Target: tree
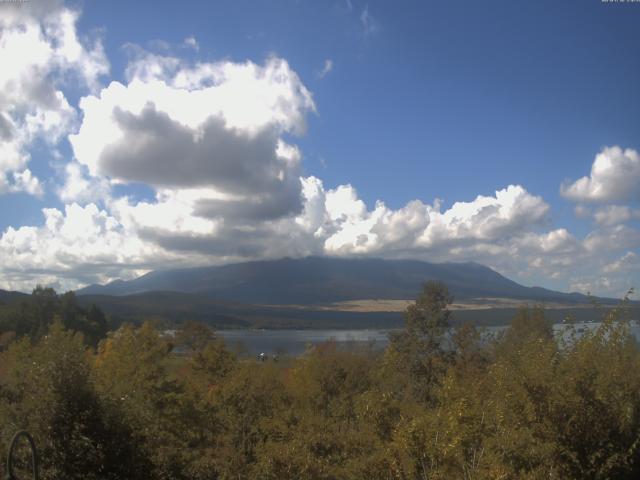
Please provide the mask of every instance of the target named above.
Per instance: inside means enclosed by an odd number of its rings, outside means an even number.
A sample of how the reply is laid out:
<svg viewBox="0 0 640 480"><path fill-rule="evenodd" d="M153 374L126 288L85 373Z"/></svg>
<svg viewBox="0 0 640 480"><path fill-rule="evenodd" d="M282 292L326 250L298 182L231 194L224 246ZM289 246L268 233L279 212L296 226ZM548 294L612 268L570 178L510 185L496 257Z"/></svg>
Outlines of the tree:
<svg viewBox="0 0 640 480"><path fill-rule="evenodd" d="M145 464L132 440L131 431L118 416L109 415L95 390L91 376L91 363L81 334L65 330L58 318L47 333L35 346L26 338L13 344L3 356L5 366L0 387L4 401L0 401L0 425L7 428L2 435L10 435L21 428L30 431L35 439L41 460L41 478L48 480L61 478L70 479L119 479L124 478L139 479L146 478L144 474Z"/></svg>
<svg viewBox="0 0 640 480"><path fill-rule="evenodd" d="M432 390L444 373L446 369L448 353L445 343L447 330L449 329L451 312L448 308L453 300L445 284L437 281L428 281L423 286L423 290L414 303L408 306L404 314L405 324L402 331L390 335L390 343L385 355L386 368L393 377L399 372L404 373L408 380L401 383L412 385L412 394L420 401L429 402L433 399Z"/></svg>
<svg viewBox="0 0 640 480"><path fill-rule="evenodd" d="M176 335L175 339L178 346L184 347L191 353L200 352L209 344L215 340L215 334L212 328L199 322L191 321L185 321Z"/></svg>
<svg viewBox="0 0 640 480"><path fill-rule="evenodd" d="M181 437L183 431L182 392L177 378L171 378L168 373L170 344L160 336L149 322L138 328L128 325L123 326L101 343L94 364L94 373L97 390L110 410L119 413L131 428L136 441L141 444L145 456L154 466L147 474L149 478L167 478L178 479L183 478L183 466L180 461L183 445Z"/></svg>
<svg viewBox="0 0 640 480"><path fill-rule="evenodd" d="M292 369L287 371L284 397L275 396L276 414L271 414L261 422L265 440L257 445L256 464L252 478L278 479L285 478L349 479L370 478L383 478L387 460L382 444L376 436L376 426L370 413L374 409L375 395L365 395L371 387L371 372L377 365L372 352L366 349L351 351L342 351L332 341L318 346L296 361Z"/></svg>
<svg viewBox="0 0 640 480"><path fill-rule="evenodd" d="M538 340L543 341L553 341L554 335L552 322L546 319L543 307L537 306L531 308L527 306L521 306L505 332L503 337L500 343L504 346L515 349L519 348L529 342Z"/></svg>
<svg viewBox="0 0 640 480"><path fill-rule="evenodd" d="M88 311L79 304L73 291L58 296L54 289L38 286L33 290L32 295L11 304L0 306L0 334L4 332L14 332L16 338L28 335L32 341L36 341L46 334L54 319L58 318L66 329L82 333L84 341L89 345L95 347L99 341L105 337L108 330L108 322L103 312L93 304Z"/></svg>
<svg viewBox="0 0 640 480"><path fill-rule="evenodd" d="M409 305L405 312L405 330L421 338L429 348L435 350L441 347L442 337L450 326L450 321L451 313L448 307L453 301L453 297L451 296L447 287L443 282L437 281L429 281L424 284L421 293L413 304Z"/></svg>

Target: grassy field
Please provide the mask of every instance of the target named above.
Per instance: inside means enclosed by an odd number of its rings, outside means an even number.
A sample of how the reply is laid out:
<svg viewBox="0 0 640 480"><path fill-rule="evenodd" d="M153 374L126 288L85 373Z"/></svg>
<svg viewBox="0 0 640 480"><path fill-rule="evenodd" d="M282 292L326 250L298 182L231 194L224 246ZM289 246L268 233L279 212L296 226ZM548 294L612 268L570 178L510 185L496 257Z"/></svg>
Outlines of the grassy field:
<svg viewBox="0 0 640 480"><path fill-rule="evenodd" d="M263 305L268 308L283 308L305 310L351 312L403 312L414 300L372 299L359 299L354 300L316 305ZM456 302L449 306L451 310L456 311L464 310L469 311L504 309L513 309L525 305L539 305L548 310L561 310L565 309L580 310L593 308L592 304L574 304L551 302L537 302L533 300L526 300L503 298L475 298L464 301Z"/></svg>
<svg viewBox="0 0 640 480"><path fill-rule="evenodd" d="M259 305L221 304L212 302L190 303L190 298L181 298L179 302L174 302L175 298L157 298L157 302L136 302L133 298L123 297L94 297L95 302L117 322L137 322L153 319L169 328L186 320L194 320L209 324L217 329L259 328L270 329L348 329L371 328L397 328L403 325L403 312L410 300L361 300L308 306L296 305ZM451 307L454 324L468 323L485 326L508 325L524 302L505 299L474 299L474 301L454 303ZM570 317L580 321L599 321L611 305L598 309L588 304L571 305L543 304L547 317L555 323L559 323ZM640 307L634 306L629 313L630 319L640 319ZM111 303L113 298L118 302Z"/></svg>

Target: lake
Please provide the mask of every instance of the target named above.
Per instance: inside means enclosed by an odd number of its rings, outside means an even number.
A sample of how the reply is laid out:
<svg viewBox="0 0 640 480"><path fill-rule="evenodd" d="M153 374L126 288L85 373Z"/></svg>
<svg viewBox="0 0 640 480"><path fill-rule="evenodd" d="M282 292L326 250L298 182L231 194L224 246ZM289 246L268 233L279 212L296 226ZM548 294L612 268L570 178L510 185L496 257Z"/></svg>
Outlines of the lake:
<svg viewBox="0 0 640 480"><path fill-rule="evenodd" d="M309 345L315 345L332 340L343 346L354 345L364 345L368 343L373 343L375 347L384 348L388 342L388 333L393 330L360 329L352 330L220 330L215 333L223 338L228 346L232 349L238 348L242 351L254 355L264 353L268 355L278 354L297 355L303 354Z"/></svg>
<svg viewBox="0 0 640 480"><path fill-rule="evenodd" d="M388 334L395 330L389 329L371 329L335 330L328 329L320 330L220 330L215 333L223 338L229 347L251 355L257 355L263 352L267 355L284 354L296 356L304 353L308 346L315 345L331 340L344 347L355 346L362 346L370 343L375 348L383 349L388 344ZM640 341L640 326L634 320L631 324L631 331L638 341ZM576 329L595 329L600 323L576 323ZM496 333L507 327L485 327L485 331L489 333ZM558 334L566 326L562 324L555 324L554 329Z"/></svg>

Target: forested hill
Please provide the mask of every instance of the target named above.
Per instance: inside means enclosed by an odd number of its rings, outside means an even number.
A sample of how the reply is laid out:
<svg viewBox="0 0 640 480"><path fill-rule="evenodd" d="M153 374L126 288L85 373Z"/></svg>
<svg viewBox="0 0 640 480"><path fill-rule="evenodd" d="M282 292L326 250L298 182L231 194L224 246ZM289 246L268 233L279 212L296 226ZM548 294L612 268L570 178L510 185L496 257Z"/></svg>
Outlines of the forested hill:
<svg viewBox="0 0 640 480"><path fill-rule="evenodd" d="M487 267L476 263L432 263L409 260L357 259L319 257L308 257L300 259L287 258L270 261L259 261L216 266L155 271L130 281L119 280L103 286L93 285L77 291L78 295L110 295L121 296L156 291L168 291L203 295L214 299L255 304L315 304L360 299L414 299L426 280L439 280L447 284L456 299L487 297L498 297L545 302L584 303L588 297L577 293L563 293L536 287L525 287L507 278Z"/></svg>
<svg viewBox="0 0 640 480"><path fill-rule="evenodd" d="M20 298L27 297L27 294L21 292L0 290L0 303L8 303Z"/></svg>

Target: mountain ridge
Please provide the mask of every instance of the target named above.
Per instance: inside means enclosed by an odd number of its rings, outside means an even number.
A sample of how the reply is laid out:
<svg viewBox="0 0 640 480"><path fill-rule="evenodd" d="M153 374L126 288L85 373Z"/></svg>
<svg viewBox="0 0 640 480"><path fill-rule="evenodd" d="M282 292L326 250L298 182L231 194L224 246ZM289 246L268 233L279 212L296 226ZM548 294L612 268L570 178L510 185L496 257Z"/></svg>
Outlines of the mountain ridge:
<svg viewBox="0 0 640 480"><path fill-rule="evenodd" d="M22 292L14 291L9 291L0 289L0 302L4 303L9 302L11 302L17 299L26 297L29 295L27 294Z"/></svg>
<svg viewBox="0 0 640 480"><path fill-rule="evenodd" d="M285 257L277 260L264 260L215 266L207 266L153 271L132 280L117 280L105 285L92 285L76 291L77 295L104 295L123 296L156 291L167 291L203 295L215 300L253 304L316 304L361 299L412 299L417 296L423 283L428 280L439 280L445 282L456 299L487 297L499 297L542 302L588 303L588 297L584 294L559 292L540 287L526 287L479 263L434 263L416 260L389 260L377 258L306 257L294 259Z"/></svg>

